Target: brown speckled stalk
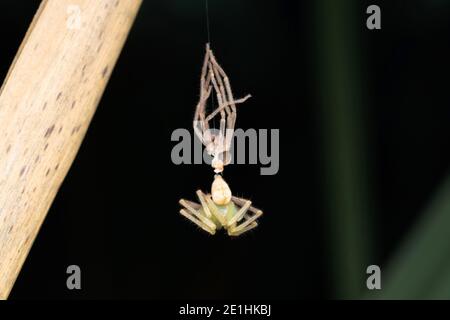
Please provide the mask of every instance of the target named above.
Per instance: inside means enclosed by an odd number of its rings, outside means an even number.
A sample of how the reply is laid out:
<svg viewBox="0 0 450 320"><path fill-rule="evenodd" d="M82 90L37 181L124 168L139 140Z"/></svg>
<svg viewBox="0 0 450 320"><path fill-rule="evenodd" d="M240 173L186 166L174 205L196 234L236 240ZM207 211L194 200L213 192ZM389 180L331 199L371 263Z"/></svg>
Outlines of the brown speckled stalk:
<svg viewBox="0 0 450 320"><path fill-rule="evenodd" d="M19 50L0 92L0 299L7 298L50 206L75 157L140 6L142 0L44 0L41 5Z"/></svg>

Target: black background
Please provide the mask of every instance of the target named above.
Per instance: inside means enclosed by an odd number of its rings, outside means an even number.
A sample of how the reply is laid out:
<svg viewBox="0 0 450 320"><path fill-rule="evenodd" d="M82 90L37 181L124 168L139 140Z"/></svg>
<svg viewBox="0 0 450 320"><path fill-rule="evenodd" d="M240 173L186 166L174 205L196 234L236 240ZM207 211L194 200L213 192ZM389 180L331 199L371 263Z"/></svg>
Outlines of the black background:
<svg viewBox="0 0 450 320"><path fill-rule="evenodd" d="M239 109L237 126L243 128L280 128L280 170L276 176L261 176L257 165L239 165L226 167L225 176L235 194L251 199L265 213L257 230L234 240L222 234L212 237L198 230L179 215L179 197L194 199L197 188L208 190L213 177L211 168L205 165L173 165L170 156L174 143L169 139L175 128L190 128L195 104L198 98L198 79L207 36L204 1L145 1L79 153L43 225L11 294L12 299L37 298L156 298L201 299L219 298L282 299L331 297L329 257L327 253L326 206L323 202L320 145L321 127L317 112L320 96L316 75L315 28L313 1L267 1L245 0L210 1L211 43L218 59L230 77L236 96L252 93L253 98ZM440 1L378 1L383 13L382 30L368 31L365 25L367 1L355 2L361 20L354 26L358 37L366 92L367 138L371 152L372 188L377 205L374 226L376 263L382 265L394 251L449 169L450 147L448 76L449 6ZM40 1L7 1L0 2L1 21L0 74L4 77ZM69 291L66 287L66 266L77 264L82 268L82 291Z"/></svg>

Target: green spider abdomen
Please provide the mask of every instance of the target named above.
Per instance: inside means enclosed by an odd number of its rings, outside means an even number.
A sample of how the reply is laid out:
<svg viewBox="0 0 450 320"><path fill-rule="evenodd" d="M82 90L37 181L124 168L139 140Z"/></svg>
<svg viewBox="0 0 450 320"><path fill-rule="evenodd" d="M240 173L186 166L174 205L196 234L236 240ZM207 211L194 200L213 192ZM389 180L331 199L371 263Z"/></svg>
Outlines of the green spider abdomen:
<svg viewBox="0 0 450 320"><path fill-rule="evenodd" d="M226 205L217 205L211 202L208 205L210 211L214 211L221 215L224 219L225 222L227 222L236 214L237 210L236 205L232 202L231 202ZM211 218L212 222L213 221L219 231L222 227L228 227L222 225L222 224L213 214ZM205 215L205 213L203 209L201 209L202 214Z"/></svg>

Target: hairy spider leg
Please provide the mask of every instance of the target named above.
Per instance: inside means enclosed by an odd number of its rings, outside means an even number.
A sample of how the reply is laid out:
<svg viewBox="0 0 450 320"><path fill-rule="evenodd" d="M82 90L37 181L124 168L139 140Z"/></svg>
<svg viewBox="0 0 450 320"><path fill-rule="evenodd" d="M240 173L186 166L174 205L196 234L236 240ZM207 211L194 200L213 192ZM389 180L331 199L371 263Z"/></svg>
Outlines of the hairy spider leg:
<svg viewBox="0 0 450 320"><path fill-rule="evenodd" d="M245 202L249 201L249 200L242 198L234 196L232 196L232 201L233 201L240 206L242 206L246 203ZM249 211L255 214L262 215L263 211L259 209L252 206L250 208L249 206Z"/></svg>
<svg viewBox="0 0 450 320"><path fill-rule="evenodd" d="M244 222L238 225L233 226L229 229L229 233L233 233L233 235L239 235L252 229L256 227L257 225L256 221L263 213L261 210L248 205L250 201L245 199L233 196L232 201L243 208L248 206L244 213L242 217L237 217L237 223L244 217ZM251 216L247 214L248 210L254 214ZM239 215L237 213L235 217Z"/></svg>
<svg viewBox="0 0 450 320"><path fill-rule="evenodd" d="M200 202L204 212L207 218L211 219L212 215L208 206L205 199L205 196L201 190L197 190L196 194Z"/></svg>
<svg viewBox="0 0 450 320"><path fill-rule="evenodd" d="M216 93L217 100L219 105L218 109L220 110L220 126L219 135L217 140L215 144L214 157L223 161L220 157L228 149L226 143L225 139L226 121L226 113L222 107L227 101L227 98L224 91L223 86L219 88L219 84L223 82L218 75L217 72L209 61L208 65L209 67L209 71L212 83ZM218 76L217 79L216 81L216 76ZM211 57L212 52L210 52Z"/></svg>
<svg viewBox="0 0 450 320"><path fill-rule="evenodd" d="M221 94L222 101L219 105L221 116L221 121L224 125L224 127L227 122L227 129L232 119L231 115L230 102L229 98L226 93L224 83L222 79L221 68L218 64L214 57L214 53L210 50L210 60L209 66L212 73L217 81L218 87L214 88ZM223 146L223 143L227 143L226 139L225 141L221 141L221 145L226 153L229 149L229 145ZM224 140L225 136L225 127L222 132L222 140ZM227 118L225 121L225 114Z"/></svg>
<svg viewBox="0 0 450 320"><path fill-rule="evenodd" d="M229 229L229 232L234 233L236 233L242 231L247 230L247 227L254 223L256 223L256 220L262 215L262 211L261 213L253 215L253 216L249 218L239 225L233 226Z"/></svg>
<svg viewBox="0 0 450 320"><path fill-rule="evenodd" d="M235 230L237 229L230 229L228 230L228 234L231 236L238 236L244 233L257 227L258 226L257 222L253 222L248 226L247 227L242 229L238 231Z"/></svg>
<svg viewBox="0 0 450 320"><path fill-rule="evenodd" d="M213 235L215 234L216 230L216 225L209 219L201 214L200 205L194 203L183 199L178 202L188 210L182 209L180 210L180 214L181 214L204 230ZM196 210L194 207L196 207L200 208Z"/></svg>
<svg viewBox="0 0 450 320"><path fill-rule="evenodd" d="M240 208L232 218L228 221L227 226L230 227L241 220L244 216L247 211L250 207L251 205L251 201L247 200Z"/></svg>
<svg viewBox="0 0 450 320"><path fill-rule="evenodd" d="M217 207L213 202L211 198L211 195L206 195L208 196L205 196L206 201L209 207L211 212L215 218L220 224L223 227L225 227L227 223L225 217L218 211Z"/></svg>
<svg viewBox="0 0 450 320"><path fill-rule="evenodd" d="M204 60L201 74L200 79L200 98L198 103L196 109L194 117L194 130L196 134L202 143L206 146L211 142L210 136L204 134L209 130L209 126L208 122L205 117L206 102L210 96L212 89L211 82L211 78L208 71L208 65L210 57L209 54L209 46L208 44Z"/></svg>
<svg viewBox="0 0 450 320"><path fill-rule="evenodd" d="M210 53L210 59L217 77L220 79L219 82L221 84L222 94L228 98L225 99L225 103L230 105L224 107L227 114L227 130L225 142L227 147L227 153L231 145L232 138L234 133L234 129L237 116L236 103L234 99L230 84L229 79L222 67L218 63L212 51Z"/></svg>
<svg viewBox="0 0 450 320"><path fill-rule="evenodd" d="M215 230L210 228L202 222L194 217L193 215L188 212L184 209L180 209L180 214L198 226L205 231L213 235L215 234Z"/></svg>

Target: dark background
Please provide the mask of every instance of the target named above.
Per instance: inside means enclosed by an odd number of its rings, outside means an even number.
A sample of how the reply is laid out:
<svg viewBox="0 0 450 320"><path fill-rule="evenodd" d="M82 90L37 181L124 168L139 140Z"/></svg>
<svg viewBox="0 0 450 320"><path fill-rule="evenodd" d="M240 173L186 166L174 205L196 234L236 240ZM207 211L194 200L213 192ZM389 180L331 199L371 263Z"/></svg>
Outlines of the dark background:
<svg viewBox="0 0 450 320"><path fill-rule="evenodd" d="M12 299L144 298L183 299L245 298L250 299L340 298L355 297L365 286L365 269L368 264L387 265L447 174L450 166L450 116L448 86L449 62L450 4L445 1L305 1L209 0L211 43L216 56L230 77L236 97L251 93L253 97L239 109L237 126L241 128L280 128L280 170L276 176L260 176L258 165L237 165L226 167L225 176L235 194L248 198L265 212L258 229L233 240L221 233L211 238L178 215L180 198L195 199L195 189L209 190L213 175L208 165L173 165L170 156L174 143L169 139L175 128L190 128L198 93L199 74L207 38L204 1L171 0L167 1L145 1L79 153L43 225L11 294ZM7 1L0 2L1 21L0 75L4 78L40 1ZM66 267L72 264L80 265L82 272L82 291L69 291L66 287ZM378 4L382 11L382 30L370 31L365 27L368 4ZM358 290L343 288L356 274ZM355 214L348 219L346 208Z"/></svg>

